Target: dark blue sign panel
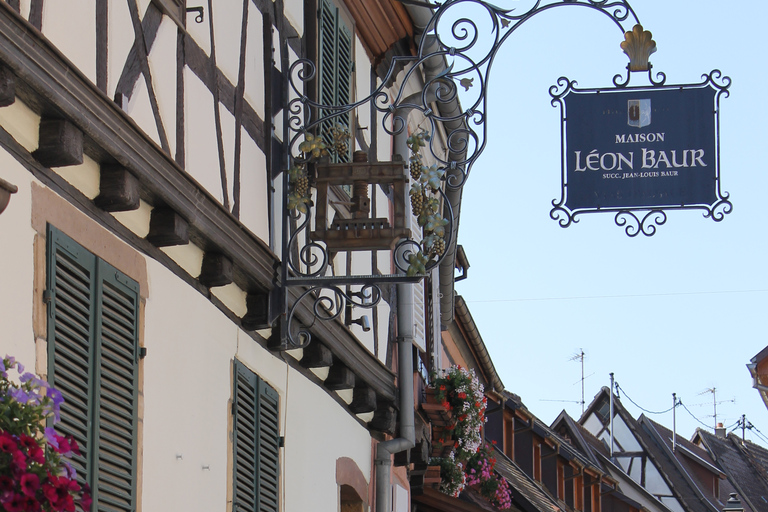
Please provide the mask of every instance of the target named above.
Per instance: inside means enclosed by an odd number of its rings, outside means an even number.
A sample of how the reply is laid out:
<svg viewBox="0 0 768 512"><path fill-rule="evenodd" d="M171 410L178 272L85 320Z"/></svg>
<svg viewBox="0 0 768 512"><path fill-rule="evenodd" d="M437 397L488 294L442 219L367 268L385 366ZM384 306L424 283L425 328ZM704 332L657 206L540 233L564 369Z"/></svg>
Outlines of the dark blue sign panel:
<svg viewBox="0 0 768 512"><path fill-rule="evenodd" d="M718 199L717 175L715 89L711 87L681 88L656 90L629 89L583 92L573 90L564 97L566 126L565 160L567 185L565 206L569 209L633 208L693 205L711 205Z"/></svg>

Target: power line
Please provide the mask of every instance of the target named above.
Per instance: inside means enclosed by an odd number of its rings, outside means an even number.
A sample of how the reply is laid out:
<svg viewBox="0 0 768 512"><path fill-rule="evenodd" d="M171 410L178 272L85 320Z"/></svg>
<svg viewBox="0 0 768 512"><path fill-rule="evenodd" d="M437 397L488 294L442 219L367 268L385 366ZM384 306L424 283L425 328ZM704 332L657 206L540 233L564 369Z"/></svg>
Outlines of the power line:
<svg viewBox="0 0 768 512"><path fill-rule="evenodd" d="M753 290L735 290L713 291L691 292L673 292L665 293L643 294L607 295L583 296L559 297L526 298L508 299L470 300L466 300L467 303L499 303L522 302L555 301L580 300L589 299L606 299L629 298L642 298L699 295L741 294L744 293L763 293L768 292L768 289L755 289Z"/></svg>
<svg viewBox="0 0 768 512"><path fill-rule="evenodd" d="M711 425L708 425L698 418L688 409L684 403L680 400L678 403L686 410L691 417L708 429L712 428Z"/></svg>
<svg viewBox="0 0 768 512"><path fill-rule="evenodd" d="M618 381L616 384L617 390L621 390L624 394L624 395L630 402L643 411L650 414L658 415L667 413L673 410L674 406L664 411L651 411L644 408L639 405L633 400L629 396L624 389L619 386Z"/></svg>

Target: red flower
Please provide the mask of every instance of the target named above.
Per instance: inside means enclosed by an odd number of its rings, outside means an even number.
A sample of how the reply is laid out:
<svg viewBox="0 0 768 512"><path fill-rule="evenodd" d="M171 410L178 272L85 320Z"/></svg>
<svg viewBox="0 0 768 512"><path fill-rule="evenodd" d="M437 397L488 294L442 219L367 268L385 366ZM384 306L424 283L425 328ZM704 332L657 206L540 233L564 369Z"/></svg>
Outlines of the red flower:
<svg viewBox="0 0 768 512"><path fill-rule="evenodd" d="M33 497L40 486L40 481L39 477L35 474L31 473L27 473L22 476L20 480L20 487L23 494L27 496Z"/></svg>
<svg viewBox="0 0 768 512"><path fill-rule="evenodd" d="M459 398L463 400L467 398L467 394L464 392L459 392L458 395Z"/></svg>
<svg viewBox="0 0 768 512"><path fill-rule="evenodd" d="M26 470L26 462L27 458L21 450L17 450L17 451L13 453L13 465L18 471L22 471Z"/></svg>
<svg viewBox="0 0 768 512"><path fill-rule="evenodd" d="M25 512L37 512L41 511L41 505L39 501L35 497L31 496L24 496L22 500L23 507Z"/></svg>
<svg viewBox="0 0 768 512"><path fill-rule="evenodd" d="M446 389L445 385L441 385L439 389L442 391L445 391Z"/></svg>
<svg viewBox="0 0 768 512"><path fill-rule="evenodd" d="M24 512L24 496L19 494L14 494L12 498L7 502L3 504L6 512Z"/></svg>
<svg viewBox="0 0 768 512"><path fill-rule="evenodd" d="M491 441L492 445L497 445L497 441L493 440Z"/></svg>
<svg viewBox="0 0 768 512"><path fill-rule="evenodd" d="M38 447L38 444L36 440L28 435L22 434L20 437L19 442L20 446L27 450L33 449Z"/></svg>
<svg viewBox="0 0 768 512"><path fill-rule="evenodd" d="M0 435L0 450L7 453L11 453L17 450L17 444L13 437L7 432L3 432Z"/></svg>
<svg viewBox="0 0 768 512"><path fill-rule="evenodd" d="M42 465L45 463L45 459L44 452L39 446L37 446L29 451L29 456L32 461Z"/></svg>
<svg viewBox="0 0 768 512"><path fill-rule="evenodd" d="M82 505L83 510L88 511L90 510L92 502L92 499L89 493L89 489L87 489L85 493L83 495L80 501L81 507Z"/></svg>

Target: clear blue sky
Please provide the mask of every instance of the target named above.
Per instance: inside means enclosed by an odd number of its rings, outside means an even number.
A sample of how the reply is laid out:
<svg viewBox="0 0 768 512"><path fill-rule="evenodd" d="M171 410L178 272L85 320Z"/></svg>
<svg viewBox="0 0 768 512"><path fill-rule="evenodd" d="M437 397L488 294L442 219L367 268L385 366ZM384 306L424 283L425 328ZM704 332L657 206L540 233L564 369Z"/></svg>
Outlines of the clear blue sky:
<svg viewBox="0 0 768 512"><path fill-rule="evenodd" d="M718 420L730 427L743 415L768 438L768 411L756 393L745 364L768 344L766 325L768 298L766 201L768 197L768 121L764 90L768 86L763 23L768 17L768 1L725 3L705 0L633 0L632 5L646 30L651 31L659 49L650 57L655 70L666 73L668 83L697 83L703 74L718 69L732 78L731 95L721 101L721 189L730 193L735 210L720 223L702 217L701 211L672 211L655 236L630 238L614 222L613 214L586 215L566 230L548 217L552 200L560 198L560 111L550 105L548 89L561 75L578 81L579 87L609 87L614 74L623 73L628 59L619 48L623 34L607 17L585 8L564 6L539 15L517 29L506 43L491 72L488 147L465 185L459 237L471 264L468 280L457 283L456 291L466 299L507 390L519 394L530 410L544 421L551 422L563 408L577 419L581 413L581 367L572 357L582 349L585 353L585 392L587 405L613 372L617 381L635 403L653 412L670 409L674 391L691 412L708 425L713 425L713 395L704 391L716 388ZM677 433L689 439L700 425L685 409L677 408ZM672 428L672 412L651 418ZM531 2L507 0L499 5L524 7ZM622 402L636 417L641 411L625 398ZM747 432L747 438L768 446L756 433ZM638 76L631 83L645 83Z"/></svg>

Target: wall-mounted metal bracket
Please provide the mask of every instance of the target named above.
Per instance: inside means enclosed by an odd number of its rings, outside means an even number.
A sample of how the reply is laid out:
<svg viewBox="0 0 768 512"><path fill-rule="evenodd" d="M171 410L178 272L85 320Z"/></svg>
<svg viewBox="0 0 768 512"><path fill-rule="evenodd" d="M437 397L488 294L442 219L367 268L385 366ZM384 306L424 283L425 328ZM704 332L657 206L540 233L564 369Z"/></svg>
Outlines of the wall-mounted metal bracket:
<svg viewBox="0 0 768 512"><path fill-rule="evenodd" d="M278 345L286 349L304 347L311 339L309 328L317 321L336 321L350 307L374 307L382 297L380 285L419 281L449 253L452 258L456 224L448 193L459 196L473 166L485 149L487 138L487 91L490 68L501 46L520 26L540 13L561 6L585 7L605 16L624 34L639 22L628 0L539 0L525 12L518 7L505 9L481 0L429 4L435 9L418 42L416 55L393 56L388 72L380 78L380 86L368 96L350 104L328 105L316 101L310 91L317 76L317 64L310 59L299 59L285 70L285 98L294 97L283 111L285 166L294 169L291 180L288 172L283 172L282 268L279 279L283 307ZM404 237L393 249L393 274L388 276L333 276L331 262L338 252L312 235L316 207L306 189L313 186L314 174L297 176L294 165L307 163L307 141L329 136L320 132L363 106L380 119L383 131L393 137L407 136L408 115L418 112L425 120L422 124L428 133L446 133L442 141L433 136L425 149L437 163L435 174L440 181L436 197L442 217L447 220L445 248L430 253L422 242ZM357 287L368 289L373 300L361 302L354 295ZM405 70L394 93L387 89L401 70ZM311 318L296 321L297 312L309 309ZM430 72L435 62L446 63L439 73ZM459 87L463 88L461 102L465 108L457 108ZM296 185L302 194L297 202ZM422 91L411 96L409 90Z"/></svg>

